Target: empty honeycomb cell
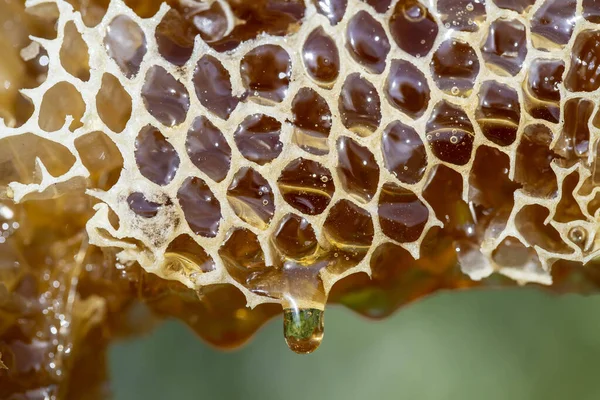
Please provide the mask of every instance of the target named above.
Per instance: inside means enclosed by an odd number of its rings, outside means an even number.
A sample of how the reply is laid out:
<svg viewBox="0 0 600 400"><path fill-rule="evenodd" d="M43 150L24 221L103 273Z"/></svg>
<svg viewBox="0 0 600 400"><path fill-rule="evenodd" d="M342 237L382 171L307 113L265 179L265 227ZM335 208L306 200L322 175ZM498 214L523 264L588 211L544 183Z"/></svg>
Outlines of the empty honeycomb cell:
<svg viewBox="0 0 600 400"><path fill-rule="evenodd" d="M155 37L159 54L165 59L174 65L181 66L185 65L192 55L196 33L195 30L178 11L174 9L170 9L164 16L158 25L155 31Z"/></svg>
<svg viewBox="0 0 600 400"><path fill-rule="evenodd" d="M216 237L222 216L219 202L212 192L207 184L201 179L197 177L190 177L186 179L177 193L177 197L180 205L184 213L185 218L190 228L195 234L206 237Z"/></svg>
<svg viewBox="0 0 600 400"><path fill-rule="evenodd" d="M505 228L507 220L514 204L514 192L521 186L509 179L510 161L508 155L495 148L484 146L479 146L476 153L469 176L469 186L468 197L470 202L477 206L475 213L480 226L489 221L489 225L494 231L497 236Z"/></svg>
<svg viewBox="0 0 600 400"><path fill-rule="evenodd" d="M127 203L130 209L137 215L144 218L152 218L156 216L161 208L163 208L162 204L148 200L144 194L140 192L135 192L130 194L127 198Z"/></svg>
<svg viewBox="0 0 600 400"><path fill-rule="evenodd" d="M466 238L474 235L475 231L475 224L467 203L462 199L463 183L462 175L450 168L442 164L438 164L432 170L426 186L423 192L423 196L427 203L431 205L438 219L444 223L444 230L452 234L456 237Z"/></svg>
<svg viewBox="0 0 600 400"><path fill-rule="evenodd" d="M577 220L586 221L586 218L583 213L573 194L579 181L579 175L577 172L573 172L565 178L562 184L562 195L555 212L553 219L558 222L566 223Z"/></svg>
<svg viewBox="0 0 600 400"><path fill-rule="evenodd" d="M557 193L558 189L556 176L551 167L552 160L560 157L549 148L553 138L552 132L546 126L538 124L539 125L529 125L525 129L516 152L515 175L515 181L522 185L524 191L534 196L541 197L554 197Z"/></svg>
<svg viewBox="0 0 600 400"><path fill-rule="evenodd" d="M328 138L331 130L332 122L332 115L329 107L325 99L312 89L308 88L301 88L294 97L291 110L293 118L292 122L295 128L292 141L307 152L317 155L323 155L329 153L328 142Z"/></svg>
<svg viewBox="0 0 600 400"><path fill-rule="evenodd" d="M309 34L304 43L302 49L302 58L306 69L309 75L318 83L322 85L329 86L335 81L339 74L340 64L339 52L334 40L324 31L322 27L317 27Z"/></svg>
<svg viewBox="0 0 600 400"><path fill-rule="evenodd" d="M320 163L310 160L302 158L297 158L289 163L282 171L278 180L278 188L285 201L300 212L310 215L317 215L322 213L326 209L330 202L334 192L335 188L330 171Z"/></svg>
<svg viewBox="0 0 600 400"><path fill-rule="evenodd" d="M100 118L111 131L118 133L122 132L125 128L131 116L132 110L132 100L130 95L123 87L117 78L109 73L105 73L102 78L102 85L96 97L96 109Z"/></svg>
<svg viewBox="0 0 600 400"><path fill-rule="evenodd" d="M293 214L286 214L279 223L273 235L273 241L276 248L283 256L297 260L301 260L312 256L318 251L319 245L313 228L306 218Z"/></svg>
<svg viewBox="0 0 600 400"><path fill-rule="evenodd" d="M572 162L576 161L583 157L587 157L590 143L590 131L588 125L590 119L594 108L594 103L589 100L578 98L571 98L565 102L563 107L564 117L564 122L562 131L554 147L554 151L564 158Z"/></svg>
<svg viewBox="0 0 600 400"><path fill-rule="evenodd" d="M350 130L362 136L367 136L373 133L378 127L381 120L381 107L379 95L375 87L358 73L353 73L347 77L341 89L338 104L341 120L344 126Z"/></svg>
<svg viewBox="0 0 600 400"><path fill-rule="evenodd" d="M273 117L262 114L254 114L246 117L239 125L234 134L234 139L237 146L243 156L247 159L261 165L271 162L281 154L284 144L280 141L281 123Z"/></svg>
<svg viewBox="0 0 600 400"><path fill-rule="evenodd" d="M75 141L75 146L80 157L84 165L90 173L90 179L94 187L106 191L116 184L120 176L123 166L123 158L119 150L112 140L106 134L97 131L78 137Z"/></svg>
<svg viewBox="0 0 600 400"><path fill-rule="evenodd" d="M431 71L435 84L443 91L451 95L467 97L471 92L480 69L478 57L473 49L468 43L455 39L450 39L443 42L435 52L431 62Z"/></svg>
<svg viewBox="0 0 600 400"><path fill-rule="evenodd" d="M570 91L574 92L578 91L593 92L600 88L600 74L598 62L600 55L600 31L584 30L577 35L571 54L571 62L570 67L565 79L565 87Z"/></svg>
<svg viewBox="0 0 600 400"><path fill-rule="evenodd" d="M215 270L215 264L212 258L206 252L193 238L186 234L182 234L174 239L168 246L164 254L167 267L170 271L178 271L183 270L187 276L191 276L191 274L201 272L206 273Z"/></svg>
<svg viewBox="0 0 600 400"><path fill-rule="evenodd" d="M479 94L479 104L475 116L476 120L487 139L501 146L507 146L511 144L515 141L520 121L520 106L517 92L509 86L493 81L487 81L482 84Z"/></svg>
<svg viewBox="0 0 600 400"><path fill-rule="evenodd" d="M149 180L159 185L167 185L172 181L176 174L180 164L179 156L174 148L161 133L158 129L150 125L143 127L138 135L135 142L135 157L140 173Z"/></svg>
<svg viewBox="0 0 600 400"><path fill-rule="evenodd" d="M154 66L148 70L141 93L144 104L149 113L165 126L170 127L181 124L185 119L190 106L190 102L189 95L185 87L181 82L177 80L163 68L159 66Z"/></svg>
<svg viewBox="0 0 600 400"><path fill-rule="evenodd" d="M529 11L535 2L535 0L492 0L495 5L501 8L507 9L515 11L519 13L524 13Z"/></svg>
<svg viewBox="0 0 600 400"><path fill-rule="evenodd" d="M544 223L549 214L548 208L535 204L523 207L517 214L515 218L515 223L518 230L530 246L538 246L548 251L555 253L570 253L572 251L562 240L558 231L550 225Z"/></svg>
<svg viewBox="0 0 600 400"><path fill-rule="evenodd" d="M411 191L393 183L385 183L382 188L379 199L378 208L378 216L381 228L384 234L392 239L402 243L416 241L421 235L429 217L429 212L427 208L419 198Z"/></svg>
<svg viewBox="0 0 600 400"><path fill-rule="evenodd" d="M248 167L244 167L236 172L227 190L227 198L230 205L238 217L251 225L260 229L266 229L274 215L275 211L274 194L267 180L262 177L256 170Z"/></svg>
<svg viewBox="0 0 600 400"><path fill-rule="evenodd" d="M84 24L89 27L94 27L100 23L106 12L108 5L108 0L103 0L91 2L86 0L68 0L67 2L73 6L75 10L81 13Z"/></svg>
<svg viewBox="0 0 600 400"><path fill-rule="evenodd" d="M346 34L346 39L347 47L352 57L359 63L368 69L372 73L381 74L385 68L385 60L391 48L386 34L380 23L365 11L358 11L350 20L347 25Z"/></svg>
<svg viewBox="0 0 600 400"><path fill-rule="evenodd" d="M5 137L0 139L0 194L4 192L5 187L12 182L19 182L24 184L37 183L42 179L36 166L36 159L39 158L48 171L53 176L59 176L64 174L71 168L75 161L75 157L67 148L60 144L29 133L20 135Z"/></svg>
<svg viewBox="0 0 600 400"><path fill-rule="evenodd" d="M276 36L285 36L290 33L296 31L305 13L305 4L303 0L258 0L252 1L226 2L234 14L235 24L232 28L222 39L208 43L212 47L219 52L224 52L232 50L236 48L243 42L257 38L261 34ZM181 7L185 10L188 7Z"/></svg>
<svg viewBox="0 0 600 400"><path fill-rule="evenodd" d="M368 212L350 201L345 199L337 202L330 210L323 226L326 240L336 248L344 252L344 256L352 259L355 265L363 259L370 247L374 237L374 227L372 219Z"/></svg>
<svg viewBox="0 0 600 400"><path fill-rule="evenodd" d="M428 164L426 151L423 142L415 129L398 121L393 121L384 130L381 141L382 150L385 167L399 180L404 183L411 184L415 184L421 180Z"/></svg>
<svg viewBox="0 0 600 400"><path fill-rule="evenodd" d="M582 16L587 20L594 23L600 23L600 3L596 0L583 0L582 5L583 9Z"/></svg>
<svg viewBox="0 0 600 400"><path fill-rule="evenodd" d="M67 116L72 116L73 120L67 128L73 131L83 126L81 119L86 110L86 106L78 90L72 84L65 82L59 82L45 92L40 109L39 122L39 127L46 132L52 132L57 131L62 128L65 124Z"/></svg>
<svg viewBox="0 0 600 400"><path fill-rule="evenodd" d="M473 126L469 118L461 107L444 100L436 104L426 125L427 140L435 156L441 160L452 164L461 165L465 165L470 159L473 146L474 136L474 131Z"/></svg>
<svg viewBox="0 0 600 400"><path fill-rule="evenodd" d="M229 170L231 162L231 149L222 133L209 119L204 116L200 116L195 119L193 124L187 134L186 145L186 150L189 157L193 164L210 178L217 182L221 182L226 176Z"/></svg>
<svg viewBox="0 0 600 400"><path fill-rule="evenodd" d="M394 40L400 49L413 56L418 57L426 56L433 46L439 30L436 19L425 6L416 0L399 0L395 6L389 21L389 29Z"/></svg>
<svg viewBox="0 0 600 400"><path fill-rule="evenodd" d="M390 71L385 83L384 90L386 96L389 102L395 107L409 116L414 119L418 118L423 115L428 106L430 98L430 91L425 74L408 61L402 60L392 60Z"/></svg>
<svg viewBox="0 0 600 400"><path fill-rule="evenodd" d="M379 180L379 168L373 154L366 148L346 136L343 136L338 139L337 145L338 155L338 163L337 170L343 189L361 202L368 202L372 199L376 192Z"/></svg>
<svg viewBox="0 0 600 400"><path fill-rule="evenodd" d="M545 0L541 6L534 14L530 21L533 45L537 48L544 49L550 49L567 44L574 30L576 21L576 0Z"/></svg>
<svg viewBox="0 0 600 400"><path fill-rule="evenodd" d="M126 77L131 78L135 77L140 70L140 66L147 51L147 44L145 35L139 26L131 19L124 15L119 15L113 19L107 28L106 35L104 39L104 45L109 56L114 60Z"/></svg>
<svg viewBox="0 0 600 400"><path fill-rule="evenodd" d="M240 72L243 84L247 91L248 96L258 102L277 103L282 102L287 93L291 74L291 62L289 54L280 46L276 45L266 44L254 48L244 55L241 61L240 68Z"/></svg>
<svg viewBox="0 0 600 400"><path fill-rule="evenodd" d="M64 33L64 37L59 55L61 63L67 72L75 77L85 81L89 80L90 76L89 65L89 51L87 46L76 26L71 20L65 26Z"/></svg>
<svg viewBox="0 0 600 400"><path fill-rule="evenodd" d="M347 6L347 0L312 0L312 2L316 8L318 13L324 15L329 21L332 26L336 25L343 19Z"/></svg>
<svg viewBox="0 0 600 400"><path fill-rule="evenodd" d="M479 25L483 23L486 19L485 0L439 0L437 3L437 9L440 14L441 22L448 28L459 31L474 32L479 29Z"/></svg>
<svg viewBox="0 0 600 400"><path fill-rule="evenodd" d="M533 117L555 123L559 122L560 118L560 87L562 83L562 78L565 68L563 60L545 59L535 59L530 65L523 90L526 111Z"/></svg>
<svg viewBox="0 0 600 400"><path fill-rule="evenodd" d="M229 71L226 70L218 59L210 55L204 55L197 63L193 78L193 82L196 94L202 105L210 111L224 120L228 119L230 115L236 107L239 101L237 97L232 94L232 88Z"/></svg>
<svg viewBox="0 0 600 400"><path fill-rule="evenodd" d="M220 3L215 1L207 7L187 8L183 7L183 11L187 20L191 22L200 35L203 40L208 43L212 43L224 38L228 30L228 25L227 16L225 11Z"/></svg>
<svg viewBox="0 0 600 400"><path fill-rule="evenodd" d="M501 267L510 268L517 268L525 272L539 273L542 269L537 253L533 248L526 246L517 239L510 236L504 239L492 253L492 260Z"/></svg>
<svg viewBox="0 0 600 400"><path fill-rule="evenodd" d="M494 72L500 75L509 75L514 76L518 74L523 66L528 50L526 32L525 26L517 20L498 19L490 24L486 39L481 49L483 59L487 67Z"/></svg>

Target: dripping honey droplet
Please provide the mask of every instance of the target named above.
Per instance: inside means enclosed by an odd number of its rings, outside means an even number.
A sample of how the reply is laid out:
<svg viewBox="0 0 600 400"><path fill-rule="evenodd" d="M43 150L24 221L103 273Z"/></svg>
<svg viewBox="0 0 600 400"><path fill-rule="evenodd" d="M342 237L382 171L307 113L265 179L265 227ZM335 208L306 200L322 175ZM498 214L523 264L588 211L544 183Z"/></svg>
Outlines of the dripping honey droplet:
<svg viewBox="0 0 600 400"><path fill-rule="evenodd" d="M324 325L324 314L323 310L312 308L290 308L284 310L284 334L287 345L293 351L299 354L307 354L312 352L317 349L323 339Z"/></svg>

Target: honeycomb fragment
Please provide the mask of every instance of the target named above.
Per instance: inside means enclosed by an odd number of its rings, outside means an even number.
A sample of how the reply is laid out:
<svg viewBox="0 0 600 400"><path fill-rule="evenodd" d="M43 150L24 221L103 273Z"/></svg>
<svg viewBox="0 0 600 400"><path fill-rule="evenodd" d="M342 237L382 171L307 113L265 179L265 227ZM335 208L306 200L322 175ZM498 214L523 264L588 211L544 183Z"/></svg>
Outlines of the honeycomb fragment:
<svg viewBox="0 0 600 400"><path fill-rule="evenodd" d="M8 370L0 369L0 398L42 396L81 398L103 387L103 351L113 338L141 332L126 316L143 302L152 318L178 317L209 343L228 348L241 345L266 321L283 310L285 342L298 353L312 352L323 339L325 303L334 301L371 318L383 318L411 301L443 289L524 284L547 285L558 292L597 292L598 223L600 196L598 81L598 6L589 0L508 0L420 2L416 0L288 0L226 1L48 0L26 3L10 0L0 3L0 216L0 316L0 354ZM59 335L60 315L71 325Z"/></svg>

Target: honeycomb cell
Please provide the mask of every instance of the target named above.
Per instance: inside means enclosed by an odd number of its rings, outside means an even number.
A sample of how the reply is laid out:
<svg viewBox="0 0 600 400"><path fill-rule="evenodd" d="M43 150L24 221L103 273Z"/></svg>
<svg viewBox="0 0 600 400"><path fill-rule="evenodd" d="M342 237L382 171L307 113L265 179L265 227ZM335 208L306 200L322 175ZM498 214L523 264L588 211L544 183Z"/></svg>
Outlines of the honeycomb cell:
<svg viewBox="0 0 600 400"><path fill-rule="evenodd" d="M565 87L570 91L574 92L578 91L593 92L600 88L600 74L598 62L600 55L600 31L583 30L576 38L571 55L571 62L570 67L565 79Z"/></svg>
<svg viewBox="0 0 600 400"><path fill-rule="evenodd" d="M206 273L215 270L215 264L212 258L206 252L193 238L186 234L182 234L175 238L168 246L164 254L165 260L165 269L171 272L183 272L187 277L192 278L194 273Z"/></svg>
<svg viewBox="0 0 600 400"><path fill-rule="evenodd" d="M205 55L198 61L193 77L193 82L196 94L202 105L211 112L223 119L227 120L239 102L238 98L232 94L232 87L229 72L226 70L218 59L210 55Z"/></svg>
<svg viewBox="0 0 600 400"><path fill-rule="evenodd" d="M583 0L582 3L583 10L582 14L585 19L591 22L596 23L600 23L600 3L596 0Z"/></svg>
<svg viewBox="0 0 600 400"><path fill-rule="evenodd" d="M132 100L130 95L125 90L118 79L109 73L105 73L102 78L102 85L96 97L96 107L98 115L108 128L118 134L124 130L131 116L132 110Z"/></svg>
<svg viewBox="0 0 600 400"><path fill-rule="evenodd" d="M577 161L581 158L587 157L590 144L590 131L588 125L590 119L594 108L594 103L589 100L578 98L571 98L565 102L563 110L564 112L564 122L562 131L554 147L554 151L564 158L570 161Z"/></svg>
<svg viewBox="0 0 600 400"><path fill-rule="evenodd" d="M474 135L473 125L464 111L457 105L452 104L444 100L436 104L426 125L427 140L431 147L432 152L441 160L456 165L464 165L469 161L473 147Z"/></svg>
<svg viewBox="0 0 600 400"><path fill-rule="evenodd" d="M287 214L279 223L277 228L274 233L273 237L273 241L276 248L284 257L291 258L297 260L302 260L310 257L318 251L319 245L313 228L309 222L303 217L293 214Z"/></svg>
<svg viewBox="0 0 600 400"><path fill-rule="evenodd" d="M536 0L492 0L498 7L515 11L519 13L524 13L530 10Z"/></svg>
<svg viewBox="0 0 600 400"><path fill-rule="evenodd" d="M478 58L474 50L468 43L455 39L450 39L443 42L434 54L430 66L434 81L441 90L449 94L456 96L466 97L471 93L475 80L479 72L480 67Z"/></svg>
<svg viewBox="0 0 600 400"><path fill-rule="evenodd" d="M381 228L384 234L392 239L402 243L416 241L421 235L429 217L429 212L427 208L415 194L409 190L392 183L386 183L382 188L379 199L378 210L378 215Z"/></svg>
<svg viewBox="0 0 600 400"><path fill-rule="evenodd" d="M237 146L241 153L245 158L258 164L263 165L270 162L279 156L283 148L283 144L280 140L281 123L274 118L263 114L254 114L245 118L239 125L234 134L234 139Z"/></svg>
<svg viewBox="0 0 600 400"><path fill-rule="evenodd" d="M481 48L482 56L487 67L491 70L500 75L508 75L515 76L520 72L527 54L527 42L525 26L517 20L497 19L489 27L488 33L484 43Z"/></svg>
<svg viewBox="0 0 600 400"><path fill-rule="evenodd" d="M384 130L381 143L384 162L387 169L400 181L407 184L415 184L421 180L425 172L427 165L427 155L423 142L415 129L398 121L393 121Z"/></svg>
<svg viewBox="0 0 600 400"><path fill-rule="evenodd" d="M139 192L132 192L127 198L127 203L130 209L137 215L144 218L152 218L156 216L161 208L162 204L155 202L149 201L143 193Z"/></svg>
<svg viewBox="0 0 600 400"><path fill-rule="evenodd" d="M541 6L534 14L530 21L533 45L537 48L544 49L550 49L567 44L574 30L576 19L576 0L545 0Z"/></svg>
<svg viewBox="0 0 600 400"><path fill-rule="evenodd" d="M105 134L101 132L94 132L78 137L75 141L75 146L83 164L90 173L90 180L95 188L106 191L116 184L120 176L123 166L123 158L118 148L112 140Z"/></svg>
<svg viewBox="0 0 600 400"><path fill-rule="evenodd" d="M186 144L186 150L189 157L193 164L210 178L217 182L221 182L226 176L230 168L231 160L231 149L222 133L210 120L203 116L197 117L187 134Z"/></svg>
<svg viewBox="0 0 600 400"><path fill-rule="evenodd" d="M579 220L582 221L586 221L586 218L582 212L580 207L575 198L574 193L579 182L579 175L577 172L573 172L564 179L562 186L562 193L561 198L557 206L553 219L558 222L567 223Z"/></svg>
<svg viewBox="0 0 600 400"><path fill-rule="evenodd" d="M477 122L484 135L491 141L501 146L507 146L511 144L516 140L516 136L520 121L520 109L517 91L509 86L493 81L487 81L482 84L479 94L479 104L475 116Z"/></svg>
<svg viewBox="0 0 600 400"><path fill-rule="evenodd" d="M492 253L492 260L501 267L506 268L516 268L525 272L538 273L543 270L537 254L533 248L526 246L517 239L510 236L504 239Z"/></svg>
<svg viewBox="0 0 600 400"><path fill-rule="evenodd" d="M338 139L337 145L338 155L338 161L337 172L343 188L350 194L362 202L368 202L372 199L376 192L379 180L379 168L374 156L369 150L346 136L343 136Z"/></svg>
<svg viewBox="0 0 600 400"><path fill-rule="evenodd" d="M414 119L418 118L423 115L428 106L430 98L430 90L425 75L419 69L409 62L404 60L393 60L391 63L391 68L384 87L384 91L388 100L393 106Z"/></svg>
<svg viewBox="0 0 600 400"><path fill-rule="evenodd" d="M561 158L553 151L549 149L554 136L548 127L538 124L536 125L530 125L526 127L521 138L516 154L515 173L515 181L521 184L525 192L538 197L552 197L556 196L558 189L556 176L551 168L551 164L554 159Z"/></svg>
<svg viewBox="0 0 600 400"><path fill-rule="evenodd" d="M361 0L363 1L371 6L378 13L382 14L386 12L389 8L391 4L391 0Z"/></svg>
<svg viewBox="0 0 600 400"><path fill-rule="evenodd" d="M301 88L297 93L292 102L292 114L293 118L292 122L295 128L293 135L293 142L307 152L317 155L323 155L329 153L328 143L327 141L331 130L332 122L332 117L330 109L325 99L312 89L308 88Z"/></svg>
<svg viewBox="0 0 600 400"><path fill-rule="evenodd" d="M479 27L486 19L485 0L439 0L437 3L437 9L440 14L441 22L449 29L468 32L473 32L478 31Z"/></svg>
<svg viewBox="0 0 600 400"><path fill-rule="evenodd" d="M302 50L302 58L306 69L309 75L318 83L327 86L331 85L335 81L339 74L340 64L339 52L334 40L324 31L322 27L317 27L308 36L304 43Z"/></svg>
<svg viewBox="0 0 600 400"><path fill-rule="evenodd" d="M548 251L555 253L570 253L572 251L562 240L558 231L549 224L546 224L545 221L549 214L548 209L539 205L538 204L524 206L517 214L515 218L515 223L518 230L530 246L538 246Z"/></svg>
<svg viewBox="0 0 600 400"><path fill-rule="evenodd" d="M67 2L73 6L75 10L80 12L84 23L88 27L94 27L99 24L106 13L107 6L104 1L98 2L91 2L83 0L68 0ZM50 12L58 15L58 10L54 11ZM46 3L45 6L49 5L51 3ZM54 6L56 4L51 4Z"/></svg>
<svg viewBox="0 0 600 400"><path fill-rule="evenodd" d="M400 49L413 56L418 57L426 56L433 46L439 30L437 23L434 17L425 6L416 0L399 0L396 5L390 18L389 27L392 37Z"/></svg>
<svg viewBox="0 0 600 400"><path fill-rule="evenodd" d="M200 7L195 10L188 10L187 19L190 20L194 27L198 32L203 40L208 43L213 43L224 38L228 29L228 25L227 16L222 6L219 2L214 2L208 7Z"/></svg>
<svg viewBox="0 0 600 400"><path fill-rule="evenodd" d="M163 186L169 184L173 179L179 167L180 161L178 154L174 148L161 133L158 129L152 126L148 125L141 130L135 141L135 157L140 173L149 180L159 185Z"/></svg>
<svg viewBox="0 0 600 400"><path fill-rule="evenodd" d="M367 136L371 134L378 128L381 118L380 98L375 87L358 73L353 73L346 78L341 90L338 103L341 121L345 127L361 136Z"/></svg>
<svg viewBox="0 0 600 400"><path fill-rule="evenodd" d="M159 66L155 66L148 70L143 88L141 94L145 106L149 113L165 126L172 127L180 124L185 120L190 104L189 94L182 83L177 80L163 68Z"/></svg>
<svg viewBox="0 0 600 400"><path fill-rule="evenodd" d="M438 164L432 169L426 186L423 192L423 197L433 209L438 219L444 223L444 229L457 238L467 238L474 235L475 225L471 213L467 204L462 198L463 192L463 180L461 175L452 169L442 164Z"/></svg>
<svg viewBox="0 0 600 400"><path fill-rule="evenodd" d="M174 65L181 66L185 65L192 55L196 33L194 29L178 11L174 9L170 9L164 16L156 28L155 33L155 37L159 54L165 59Z"/></svg>
<svg viewBox="0 0 600 400"><path fill-rule="evenodd" d="M383 72L385 68L385 60L391 48L386 34L380 23L365 11L358 11L350 20L347 25L346 34L346 39L347 47L353 59L373 73L379 74Z"/></svg>
<svg viewBox="0 0 600 400"><path fill-rule="evenodd" d="M72 116L73 120L68 128L71 132L83 126L81 119L86 111L86 106L78 90L72 84L65 82L59 82L46 91L43 97L39 117L39 127L46 132L54 132L59 130L65 125L67 116Z"/></svg>
<svg viewBox="0 0 600 400"><path fill-rule="evenodd" d="M264 254L256 235L248 229L239 228L230 233L227 239L223 245L219 250L219 255L223 260L228 273L238 282L252 290L251 282L253 273L262 273L266 268L264 261Z"/></svg>
<svg viewBox="0 0 600 400"><path fill-rule="evenodd" d="M347 6L347 0L311 0L316 8L318 13L324 15L329 21L332 26L336 25L343 19Z"/></svg>
<svg viewBox="0 0 600 400"><path fill-rule="evenodd" d="M524 84L523 92L526 110L532 117L545 120L554 123L559 122L560 116L560 86L562 83L562 76L565 68L564 62L560 60L544 59L535 59L531 64L528 70L527 78Z"/></svg>
<svg viewBox="0 0 600 400"><path fill-rule="evenodd" d="M127 16L119 15L112 20L107 29L106 35L104 39L104 45L109 56L114 60L126 77L131 78L135 77L140 70L140 66L147 51L147 44L145 35L139 26Z"/></svg>
<svg viewBox="0 0 600 400"><path fill-rule="evenodd" d="M185 218L190 228L195 234L206 237L214 237L217 235L221 218L221 208L219 203L207 184L201 179L197 177L189 177L184 182L178 191L177 196L180 205L184 213Z"/></svg>
<svg viewBox="0 0 600 400"><path fill-rule="evenodd" d="M278 180L278 187L285 201L300 212L310 215L317 215L322 213L326 209L330 202L334 192L335 188L330 171L320 163L310 160L302 158L298 158L289 163L283 170Z"/></svg>
<svg viewBox="0 0 600 400"><path fill-rule="evenodd" d="M73 22L69 21L65 26L64 33L64 37L59 55L61 63L67 72L73 76L87 82L90 78L89 63L89 51L87 45Z"/></svg>
<svg viewBox="0 0 600 400"><path fill-rule="evenodd" d="M337 258L343 258L344 262L337 265L338 268L328 269L333 273L340 273L349 267L358 264L365 256L371 245L374 235L374 227L372 219L369 213L348 200L339 200L330 210L323 227L325 236L328 243L332 244L338 251Z"/></svg>
<svg viewBox="0 0 600 400"><path fill-rule="evenodd" d="M274 215L275 211L274 195L268 182L258 172L251 168L247 167L242 167L234 176L227 190L227 198L230 205L239 218L253 226L260 229L266 229Z"/></svg>
<svg viewBox="0 0 600 400"><path fill-rule="evenodd" d="M287 93L290 81L291 69L291 62L289 54L281 46L268 44L256 47L248 52L241 61L240 68L240 72L243 84L247 91L248 96L257 102L269 104L282 102Z"/></svg>

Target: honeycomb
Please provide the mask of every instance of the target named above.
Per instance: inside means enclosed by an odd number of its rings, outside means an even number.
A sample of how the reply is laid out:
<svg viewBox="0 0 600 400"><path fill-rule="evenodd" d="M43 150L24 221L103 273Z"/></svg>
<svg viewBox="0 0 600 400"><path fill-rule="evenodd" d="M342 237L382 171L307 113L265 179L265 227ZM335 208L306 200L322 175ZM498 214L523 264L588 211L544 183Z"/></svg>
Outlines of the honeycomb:
<svg viewBox="0 0 600 400"><path fill-rule="evenodd" d="M600 183L598 102L600 42L600 7L594 0L306 0L206 1L102 0L6 0L0 6L0 200L0 398L77 398L93 392L102 399L106 346L117 337L137 334L164 317L178 317L214 346L229 348L242 344L267 320L284 310L284 335L289 347L300 354L315 351L323 337L325 303L340 303L370 318L384 318L403 305L439 290L529 284L585 294L598 289Z"/></svg>

